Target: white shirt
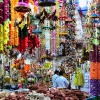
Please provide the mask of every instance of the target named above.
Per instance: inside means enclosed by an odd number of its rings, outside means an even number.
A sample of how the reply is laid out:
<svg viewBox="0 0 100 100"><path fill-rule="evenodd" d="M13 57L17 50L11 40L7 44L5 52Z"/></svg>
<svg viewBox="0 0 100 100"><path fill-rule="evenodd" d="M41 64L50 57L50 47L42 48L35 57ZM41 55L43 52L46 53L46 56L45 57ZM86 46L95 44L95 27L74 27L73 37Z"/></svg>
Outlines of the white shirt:
<svg viewBox="0 0 100 100"><path fill-rule="evenodd" d="M65 77L61 76L60 76L55 80L56 82L56 88L67 88L69 86L69 82Z"/></svg>
<svg viewBox="0 0 100 100"><path fill-rule="evenodd" d="M52 77L52 79L53 87L56 88L56 83L55 82L58 77L60 77L56 74L55 73Z"/></svg>

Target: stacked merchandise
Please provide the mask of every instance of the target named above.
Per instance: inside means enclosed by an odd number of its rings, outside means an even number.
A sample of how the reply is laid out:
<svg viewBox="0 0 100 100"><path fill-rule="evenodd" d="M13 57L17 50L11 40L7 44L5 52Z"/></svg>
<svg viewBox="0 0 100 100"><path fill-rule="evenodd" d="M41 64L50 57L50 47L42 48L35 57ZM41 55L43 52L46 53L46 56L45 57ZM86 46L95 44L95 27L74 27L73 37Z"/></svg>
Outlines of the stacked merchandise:
<svg viewBox="0 0 100 100"><path fill-rule="evenodd" d="M0 99L3 100L39 100L37 99L42 100L85 100L86 97L88 97L88 94L79 90L62 90L50 88L48 91L47 87L41 84L40 83L37 87L37 85L31 86L29 87L30 91L28 90L17 91L14 93L15 92L11 93L7 92L4 91L0 93Z"/></svg>

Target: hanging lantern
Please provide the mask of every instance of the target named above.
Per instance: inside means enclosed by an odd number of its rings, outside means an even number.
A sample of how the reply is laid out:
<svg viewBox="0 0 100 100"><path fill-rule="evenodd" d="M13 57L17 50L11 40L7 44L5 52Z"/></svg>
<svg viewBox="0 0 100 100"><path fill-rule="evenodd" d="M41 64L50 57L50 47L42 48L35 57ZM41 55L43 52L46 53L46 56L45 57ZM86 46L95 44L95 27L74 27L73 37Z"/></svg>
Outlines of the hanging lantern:
<svg viewBox="0 0 100 100"><path fill-rule="evenodd" d="M59 20L66 19L67 19L68 15L68 12L66 8L64 2L62 6L62 7L59 13L59 19L58 17Z"/></svg>
<svg viewBox="0 0 100 100"><path fill-rule="evenodd" d="M56 5L55 0L39 0L39 4L38 2L39 6L52 6Z"/></svg>
<svg viewBox="0 0 100 100"><path fill-rule="evenodd" d="M31 10L28 4L28 0L19 0L19 1L15 7L14 10L18 12L29 12Z"/></svg>

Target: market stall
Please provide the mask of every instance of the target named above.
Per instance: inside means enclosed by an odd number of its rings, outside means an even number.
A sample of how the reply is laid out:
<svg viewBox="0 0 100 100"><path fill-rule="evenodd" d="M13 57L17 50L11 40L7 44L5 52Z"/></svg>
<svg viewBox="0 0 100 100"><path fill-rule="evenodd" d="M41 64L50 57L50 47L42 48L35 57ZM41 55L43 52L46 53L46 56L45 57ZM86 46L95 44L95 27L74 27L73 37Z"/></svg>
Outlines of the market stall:
<svg viewBox="0 0 100 100"><path fill-rule="evenodd" d="M84 1L84 7L81 7L80 2L83 2L79 0L20 0L1 0L0 3L0 62L0 87L1 91L0 96L0 100L59 100L88 100L90 96L95 96L96 100L99 100L100 91L99 88L99 64L100 60L99 53L100 49L99 44L100 21L99 20L99 0L93 1L95 0L88 0ZM55 70L63 71L64 72L63 76L69 81L70 87L69 89L65 89L53 88L52 83L52 77Z"/></svg>

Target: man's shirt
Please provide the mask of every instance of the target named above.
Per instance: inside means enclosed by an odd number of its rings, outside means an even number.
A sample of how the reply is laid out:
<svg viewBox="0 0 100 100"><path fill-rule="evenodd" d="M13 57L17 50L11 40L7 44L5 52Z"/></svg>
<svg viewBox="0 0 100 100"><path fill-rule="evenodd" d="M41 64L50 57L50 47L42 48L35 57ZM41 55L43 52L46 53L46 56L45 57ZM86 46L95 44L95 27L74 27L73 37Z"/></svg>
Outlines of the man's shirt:
<svg viewBox="0 0 100 100"><path fill-rule="evenodd" d="M69 81L65 78L66 77L60 76L55 80L56 85L55 83L56 87L57 88L68 88L69 84Z"/></svg>

